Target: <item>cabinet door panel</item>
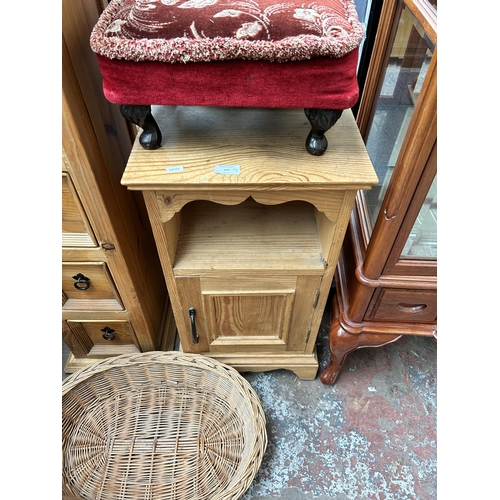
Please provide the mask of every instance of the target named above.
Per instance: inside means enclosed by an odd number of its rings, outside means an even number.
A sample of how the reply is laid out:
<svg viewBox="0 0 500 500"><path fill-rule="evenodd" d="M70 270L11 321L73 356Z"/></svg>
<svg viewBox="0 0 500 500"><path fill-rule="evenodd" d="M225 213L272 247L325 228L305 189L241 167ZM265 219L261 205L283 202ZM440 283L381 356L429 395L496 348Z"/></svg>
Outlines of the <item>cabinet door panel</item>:
<svg viewBox="0 0 500 500"><path fill-rule="evenodd" d="M201 339L197 345L192 343L189 330L186 334L191 352L242 352L282 352L292 349L304 349L314 309L314 298L321 279L317 277L291 276L293 277L271 276L254 278L236 277L206 278L197 279L199 284L192 283L196 278L177 278L181 300L189 300L183 308L186 312L191 306L196 308L196 330ZM299 314L301 320L294 320Z"/></svg>
<svg viewBox="0 0 500 500"><path fill-rule="evenodd" d="M205 308L211 327L210 351L214 352L231 351L277 351L286 351L290 325L290 312L293 306L295 296L295 292L276 291L265 295L261 292L245 295L238 293L230 295L221 295L214 293L204 293Z"/></svg>

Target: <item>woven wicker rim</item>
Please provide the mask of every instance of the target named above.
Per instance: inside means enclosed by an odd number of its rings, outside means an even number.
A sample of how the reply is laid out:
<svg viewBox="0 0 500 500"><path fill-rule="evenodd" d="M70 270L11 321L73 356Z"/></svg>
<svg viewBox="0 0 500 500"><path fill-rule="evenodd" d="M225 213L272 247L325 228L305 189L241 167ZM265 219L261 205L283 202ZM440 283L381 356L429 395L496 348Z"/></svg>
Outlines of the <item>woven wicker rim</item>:
<svg viewBox="0 0 500 500"><path fill-rule="evenodd" d="M157 351L109 358L81 369L68 377L62 383L63 409L63 499L80 500L135 500L139 498L159 500L237 500L247 490L260 467L267 444L264 413L259 398L249 383L233 368L209 358L193 354Z"/></svg>

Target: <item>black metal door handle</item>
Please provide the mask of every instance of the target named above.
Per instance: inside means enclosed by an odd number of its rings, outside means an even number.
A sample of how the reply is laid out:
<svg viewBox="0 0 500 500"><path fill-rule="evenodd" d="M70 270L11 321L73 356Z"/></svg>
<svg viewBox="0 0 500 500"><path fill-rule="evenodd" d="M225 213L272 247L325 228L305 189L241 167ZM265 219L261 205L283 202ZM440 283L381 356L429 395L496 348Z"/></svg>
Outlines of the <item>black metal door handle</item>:
<svg viewBox="0 0 500 500"><path fill-rule="evenodd" d="M192 339L193 343L197 344L199 341L199 337L196 330L196 325L195 320L196 312L194 307L190 307L188 311L190 316L191 323Z"/></svg>

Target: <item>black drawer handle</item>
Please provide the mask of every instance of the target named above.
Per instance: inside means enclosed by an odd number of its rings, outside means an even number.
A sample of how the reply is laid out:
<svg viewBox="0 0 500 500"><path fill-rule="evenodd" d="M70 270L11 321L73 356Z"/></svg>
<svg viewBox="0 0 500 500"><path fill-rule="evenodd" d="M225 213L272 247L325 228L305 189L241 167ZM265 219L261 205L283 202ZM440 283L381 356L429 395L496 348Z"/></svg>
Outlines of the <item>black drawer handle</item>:
<svg viewBox="0 0 500 500"><path fill-rule="evenodd" d="M115 330L107 326L100 330L105 333L102 335L105 340L111 341L115 339L116 337L113 332L115 331Z"/></svg>
<svg viewBox="0 0 500 500"><path fill-rule="evenodd" d="M396 307L402 311L408 313L417 313L422 311L427 308L427 304L418 304L414 305L405 303L398 303Z"/></svg>
<svg viewBox="0 0 500 500"><path fill-rule="evenodd" d="M199 341L199 337L196 330L196 325L195 320L196 312L194 307L190 307L188 311L189 311L190 318L191 322L192 338L193 343L197 344Z"/></svg>
<svg viewBox="0 0 500 500"><path fill-rule="evenodd" d="M87 277L82 274L83 273L79 273L72 277L75 281L74 283L74 287L78 289L83 291L89 289L90 287L90 278Z"/></svg>

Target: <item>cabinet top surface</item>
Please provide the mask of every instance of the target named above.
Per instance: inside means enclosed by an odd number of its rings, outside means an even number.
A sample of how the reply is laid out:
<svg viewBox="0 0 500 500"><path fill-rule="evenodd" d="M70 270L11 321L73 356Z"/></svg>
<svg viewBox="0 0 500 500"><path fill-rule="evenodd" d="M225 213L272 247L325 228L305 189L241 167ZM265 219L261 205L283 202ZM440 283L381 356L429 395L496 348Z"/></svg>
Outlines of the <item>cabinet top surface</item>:
<svg viewBox="0 0 500 500"><path fill-rule="evenodd" d="M136 138L121 182L130 189L149 190L172 188L177 190L230 188L235 189L370 189L378 180L351 111L346 109L337 123L325 134L330 144L324 156L314 157L305 150L305 140L310 130L310 125L302 109L225 108L203 107L177 107L159 106L152 109L164 137L161 147L153 151L144 150Z"/></svg>

